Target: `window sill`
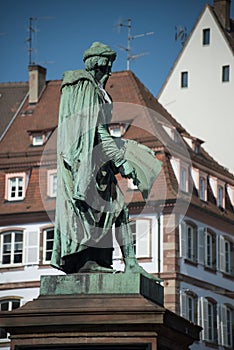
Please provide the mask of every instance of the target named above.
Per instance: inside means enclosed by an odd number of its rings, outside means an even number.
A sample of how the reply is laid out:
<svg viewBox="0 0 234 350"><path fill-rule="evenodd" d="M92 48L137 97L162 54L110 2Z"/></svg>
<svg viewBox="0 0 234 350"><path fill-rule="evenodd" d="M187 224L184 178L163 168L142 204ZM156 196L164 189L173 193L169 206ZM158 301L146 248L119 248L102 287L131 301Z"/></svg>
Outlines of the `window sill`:
<svg viewBox="0 0 234 350"><path fill-rule="evenodd" d="M205 340L207 341L204 341L205 345L208 347L214 348L215 349L219 349L219 345L216 343L209 341Z"/></svg>
<svg viewBox="0 0 234 350"><path fill-rule="evenodd" d="M190 260L187 258L185 258L184 261L185 263L196 267L198 266L198 263L195 261Z"/></svg>
<svg viewBox="0 0 234 350"><path fill-rule="evenodd" d="M11 271L15 270L19 271L20 270L24 270L24 267L26 267L22 264L18 265L0 265L0 268L1 272L6 272L10 270Z"/></svg>
<svg viewBox="0 0 234 350"><path fill-rule="evenodd" d="M204 266L204 270L214 274L216 274L217 270L216 272L216 269L206 266Z"/></svg>

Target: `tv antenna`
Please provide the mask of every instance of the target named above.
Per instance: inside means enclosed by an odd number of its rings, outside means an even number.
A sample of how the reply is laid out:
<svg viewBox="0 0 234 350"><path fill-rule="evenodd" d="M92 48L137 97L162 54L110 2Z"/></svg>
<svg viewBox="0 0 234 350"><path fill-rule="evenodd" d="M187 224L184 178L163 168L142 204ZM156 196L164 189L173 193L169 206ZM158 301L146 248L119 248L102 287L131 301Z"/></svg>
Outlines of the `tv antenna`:
<svg viewBox="0 0 234 350"><path fill-rule="evenodd" d="M121 48L127 52L127 70L130 70L130 61L135 59L141 56L144 56L150 53L148 52L146 52L138 54L133 55L131 51L131 41L137 38L155 34L153 33L155 32L149 32L132 36L131 33L132 24L132 20L130 18L126 20L124 20L118 24L116 25L120 27L127 27L128 31L128 34L127 47L120 46Z"/></svg>
<svg viewBox="0 0 234 350"><path fill-rule="evenodd" d="M179 39L182 45L183 46L187 38L187 28L185 26L181 26L177 25L175 28L175 40L178 41Z"/></svg>
<svg viewBox="0 0 234 350"><path fill-rule="evenodd" d="M33 57L33 53L35 50L33 47L33 34L37 33L38 31L36 28L35 23L37 20L46 19L54 19L54 17L30 17L29 20L29 25L28 29L29 33L29 38L25 40L29 43L28 53L29 51L29 65L31 65L35 64L35 61L31 58Z"/></svg>

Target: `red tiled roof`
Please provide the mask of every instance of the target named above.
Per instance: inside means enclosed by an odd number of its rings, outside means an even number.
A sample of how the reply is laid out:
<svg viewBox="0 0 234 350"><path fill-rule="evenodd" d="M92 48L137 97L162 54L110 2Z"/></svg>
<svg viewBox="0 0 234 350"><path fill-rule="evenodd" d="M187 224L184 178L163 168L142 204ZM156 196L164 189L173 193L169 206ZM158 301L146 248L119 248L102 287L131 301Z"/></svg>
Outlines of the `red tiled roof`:
<svg viewBox="0 0 234 350"><path fill-rule="evenodd" d="M29 105L27 100L0 144L0 167L1 171L0 212L4 215L8 213L24 213L48 210L53 210L55 206L55 200L48 197L46 191L47 174L44 174L44 185L41 186L42 194L38 185L39 181L39 167L44 146L31 147L30 142L29 131L38 131L56 128L59 106L61 81L48 81L39 102L35 106ZM173 142L161 126L162 121L174 127L180 133L190 136L184 129L162 106L150 92L131 71L115 72L108 81L107 88L114 101L114 111L113 122L130 123L124 137L138 140L157 151L160 151L163 162L163 170L159 176L150 195L149 199L153 201L163 196L167 200L177 200L178 184L167 152L170 147L174 147L175 152L180 152L181 145ZM6 202L2 188L4 188L4 173L32 168L25 200L17 202ZM207 167L207 175L212 169L230 181L234 181L234 177L216 162L202 148L199 156L188 147L187 148L193 161ZM142 197L138 190L133 193L126 191L126 199L131 195L134 202L142 202ZM202 206L201 200L194 195L192 200L197 206ZM159 141L157 136L162 137L165 142ZM52 160L55 168L54 156L50 155ZM122 186L127 187L126 179ZM234 217L233 213L229 213L229 217ZM157 117L159 122L154 122ZM209 205L212 210L213 206Z"/></svg>
<svg viewBox="0 0 234 350"><path fill-rule="evenodd" d="M27 94L28 90L28 83L0 83L0 139L20 106Z"/></svg>

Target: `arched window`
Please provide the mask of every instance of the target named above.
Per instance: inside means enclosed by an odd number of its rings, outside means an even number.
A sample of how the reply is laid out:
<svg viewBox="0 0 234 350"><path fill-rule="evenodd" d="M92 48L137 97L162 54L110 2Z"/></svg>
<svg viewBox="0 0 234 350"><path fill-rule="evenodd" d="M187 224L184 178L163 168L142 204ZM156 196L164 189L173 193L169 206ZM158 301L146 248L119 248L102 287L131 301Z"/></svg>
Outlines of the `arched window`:
<svg viewBox="0 0 234 350"><path fill-rule="evenodd" d="M185 290L187 291L181 293L180 310L182 311L180 312L181 316L189 320L194 323L197 323L197 316L198 300L198 296L193 292L189 290Z"/></svg>
<svg viewBox="0 0 234 350"><path fill-rule="evenodd" d="M185 221L181 223L180 230L180 244L181 256L187 259L192 262L197 262L198 254L198 243L197 230L197 226L193 223L189 221Z"/></svg>
<svg viewBox="0 0 234 350"><path fill-rule="evenodd" d="M13 297L10 297L6 298L0 299L0 312L7 311L11 311L20 307L21 303L21 298ZM4 329L0 328L0 339L6 339L8 338L8 334L7 333Z"/></svg>
<svg viewBox="0 0 234 350"><path fill-rule="evenodd" d="M217 305L216 301L211 298L207 298L201 297L199 301L199 323L203 328L201 335L203 340L213 343L217 343L218 341L217 326Z"/></svg>
<svg viewBox="0 0 234 350"><path fill-rule="evenodd" d="M215 270L216 268L216 234L213 232L209 230L206 230L205 237L205 265L210 268Z"/></svg>

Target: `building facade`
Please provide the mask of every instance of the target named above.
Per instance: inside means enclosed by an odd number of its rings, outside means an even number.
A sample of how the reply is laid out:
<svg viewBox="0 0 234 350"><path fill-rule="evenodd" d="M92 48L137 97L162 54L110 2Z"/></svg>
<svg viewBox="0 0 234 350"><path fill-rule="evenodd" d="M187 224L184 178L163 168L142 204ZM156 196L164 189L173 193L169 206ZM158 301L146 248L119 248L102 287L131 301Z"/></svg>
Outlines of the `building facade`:
<svg viewBox="0 0 234 350"><path fill-rule="evenodd" d="M221 166L203 149L201 140L190 135L161 105L131 71L113 73L108 82L107 89L114 101L113 121L109 126L111 135L135 140L151 148L162 162L162 169L146 201L131 181L118 177L119 185L124 194L129 207L131 226L135 242L136 254L140 264L149 272L163 279L165 294L165 307L178 314L203 327L201 340L193 345L191 349L229 349L233 348L234 252L234 176ZM0 277L0 311L16 309L39 295L40 275L63 273L50 267L50 260L53 244L53 228L57 187L56 182L56 133L61 81L46 81L46 70L39 66L29 66L29 92L24 97L16 115L13 115L0 144ZM113 267L121 272L124 268L119 247L115 244ZM8 350L11 344L8 335L1 329L0 340L0 350ZM0 111L4 111L4 106L0 104Z"/></svg>
<svg viewBox="0 0 234 350"><path fill-rule="evenodd" d="M202 11L193 29L187 39L182 49L162 87L158 95L159 102L189 131L203 139L207 139L206 150L216 158L219 163L228 168L233 174L234 170L234 164L233 157L230 157L230 153L233 147L233 140L232 131L234 127L233 117L231 117L234 106L233 94L234 88L233 69L234 71L234 21L230 18L231 0L214 0L213 6L206 5Z"/></svg>

